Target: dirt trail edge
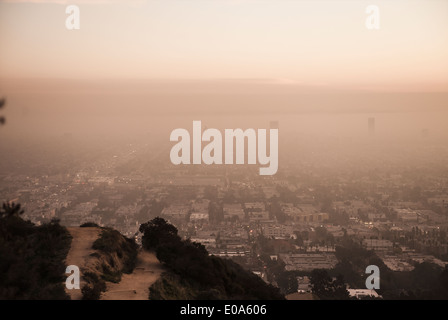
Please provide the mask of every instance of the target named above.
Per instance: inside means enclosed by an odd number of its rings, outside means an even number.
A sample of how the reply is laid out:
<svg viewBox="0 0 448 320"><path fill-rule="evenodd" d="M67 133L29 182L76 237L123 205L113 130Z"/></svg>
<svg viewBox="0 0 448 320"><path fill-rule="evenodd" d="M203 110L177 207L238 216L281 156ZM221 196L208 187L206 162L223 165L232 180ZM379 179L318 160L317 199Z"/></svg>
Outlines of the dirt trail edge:
<svg viewBox="0 0 448 320"><path fill-rule="evenodd" d="M107 291L102 294L101 300L149 300L149 288L160 276L164 270L163 267L157 258L154 253L140 250L138 255L137 266L131 274L123 274L120 283L115 283L107 282Z"/></svg>
<svg viewBox="0 0 448 320"><path fill-rule="evenodd" d="M67 255L66 260L66 266L70 265L74 265L78 266L81 272L80 288L82 288L84 284L82 277L82 272L86 267L88 259L91 253L96 252L92 248L93 242L98 238L100 233L100 229L93 227L87 227L83 228L77 227L68 227L67 229L72 236L72 240L71 247ZM79 300L83 297L80 289L74 289L70 290L66 289L67 294L69 295L72 300Z"/></svg>
<svg viewBox="0 0 448 320"><path fill-rule="evenodd" d="M123 274L120 283L116 283L106 282L107 286L106 292L101 295L101 300L147 300L149 297L149 288L160 276L164 270L162 265L153 252L139 250L136 267L131 274ZM81 272L80 289L84 284L82 277L82 271L91 269L92 260L96 258L89 256L97 250L92 249L93 242L100 236L101 229L94 227L87 227L83 228L77 227L67 227L68 230L73 238L70 249L66 258L66 265L74 265L78 266ZM80 300L82 296L81 290L75 289L69 290L65 290L72 300Z"/></svg>

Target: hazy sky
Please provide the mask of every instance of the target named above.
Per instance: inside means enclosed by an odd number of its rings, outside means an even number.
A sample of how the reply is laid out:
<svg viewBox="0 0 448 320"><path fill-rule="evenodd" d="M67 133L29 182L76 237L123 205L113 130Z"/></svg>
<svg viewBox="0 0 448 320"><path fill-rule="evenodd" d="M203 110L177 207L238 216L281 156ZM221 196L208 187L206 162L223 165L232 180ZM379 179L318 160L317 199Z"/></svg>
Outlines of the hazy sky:
<svg viewBox="0 0 448 320"><path fill-rule="evenodd" d="M294 83L312 85L355 85L381 89L387 87L414 90L446 90L448 86L448 0L351 0L347 1L299 0L223 0L77 1L8 1L0 0L0 78L51 78L100 79L104 78L133 79L271 79L281 84ZM370 4L378 5L381 11L381 29L376 31L365 29L366 7ZM81 12L81 29L69 31L65 26L67 4L78 4Z"/></svg>

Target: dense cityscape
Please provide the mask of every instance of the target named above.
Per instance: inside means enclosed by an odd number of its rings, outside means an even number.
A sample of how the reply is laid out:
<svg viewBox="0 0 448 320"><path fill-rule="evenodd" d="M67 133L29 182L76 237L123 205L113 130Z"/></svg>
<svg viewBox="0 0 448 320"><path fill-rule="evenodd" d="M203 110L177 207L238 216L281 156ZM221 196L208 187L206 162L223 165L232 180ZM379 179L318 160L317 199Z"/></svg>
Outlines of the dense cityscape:
<svg viewBox="0 0 448 320"><path fill-rule="evenodd" d="M325 269L332 277L342 274L350 295L356 297L393 298L409 292L409 288L400 288L398 282L384 284L380 290L365 290L365 268L371 264L379 264L382 271L398 277L424 267L444 269L448 261L448 168L445 161L447 149L444 145L430 140L424 135L411 145L379 142L375 137L373 124L369 124L369 134L358 142L349 142L351 148L337 140L323 148L319 146L296 148L301 157L294 155L295 149L283 150L278 174L267 177L259 176L257 167L248 165L218 166L176 166L167 161L168 147L137 142L101 147L79 143L68 134L55 140L44 149L31 144L26 157L17 148L5 146L8 156L4 154L0 190L4 201L20 203L25 210L24 218L38 225L56 219L64 226L78 226L87 222L115 228L128 237L141 241L139 225L159 215L174 224L182 237L203 244L211 255L232 259L291 297L302 299L311 296L309 276L314 269ZM390 151L377 156L379 149Z"/></svg>
<svg viewBox="0 0 448 320"><path fill-rule="evenodd" d="M362 310L356 313L351 300L409 300L406 307L393 308L400 319L420 309L430 314L436 310L418 307L417 300L448 300L448 1L430 0L321 1L231 0L196 1L160 0L0 0L0 298L18 317L23 312L54 314L54 305L35 304L30 308L19 308L9 300L78 300L145 301L140 313L135 306L120 308L115 303L95 308L98 314L68 305L63 310L94 318L116 317L119 309L127 315L175 319L186 316L222 318L228 315L270 319L290 318L309 313L320 318L340 316L393 316L388 305L387 311L355 302ZM303 300L338 300L338 307L319 307Z"/></svg>

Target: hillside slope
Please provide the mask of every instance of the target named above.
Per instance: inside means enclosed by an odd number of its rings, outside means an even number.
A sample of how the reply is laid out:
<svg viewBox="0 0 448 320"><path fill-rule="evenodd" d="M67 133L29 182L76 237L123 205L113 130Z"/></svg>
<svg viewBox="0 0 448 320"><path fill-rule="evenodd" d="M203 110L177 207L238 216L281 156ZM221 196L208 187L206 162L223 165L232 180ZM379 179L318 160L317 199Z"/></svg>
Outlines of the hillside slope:
<svg viewBox="0 0 448 320"><path fill-rule="evenodd" d="M147 300L149 296L149 287L153 285L159 278L164 269L154 254L156 253L140 250L137 259L137 263L134 271L130 274L124 274L120 282L118 283L114 283L108 282L106 291L101 295L101 300Z"/></svg>
<svg viewBox="0 0 448 320"><path fill-rule="evenodd" d="M52 223L36 226L29 221L25 221L18 216L22 213L19 205L3 205L4 212L0 208L0 300L33 300L44 299L48 300L63 299L70 299L65 292L65 267L64 262L70 247L71 237L65 228L56 223Z"/></svg>
<svg viewBox="0 0 448 320"><path fill-rule="evenodd" d="M117 231L109 228L87 227L69 227L68 230L72 238L71 246L66 258L66 265L77 265L81 272L80 286L83 290L65 290L72 300L86 299L123 300L133 300L148 299L150 286L158 279L163 269L161 265L153 253L137 249L132 240L126 238Z"/></svg>
<svg viewBox="0 0 448 320"><path fill-rule="evenodd" d="M280 293L279 289L267 284L259 277L248 270L244 269L232 260L220 258L209 254L203 245L189 240L182 240L178 233L177 228L162 218L158 217L140 226L140 230L143 234L142 241L143 248L155 251L157 257L169 271L163 273L159 280L150 287L150 300L157 300L224 300L285 300L284 296Z"/></svg>
<svg viewBox="0 0 448 320"><path fill-rule="evenodd" d="M78 266L81 272L80 286L81 288L87 283L82 276L83 272L90 269L89 264L93 258L91 254L97 251L92 248L94 241L98 239L100 233L100 229L95 227L88 227L84 228L76 227L68 227L67 229L70 234L72 238L71 246L66 258L66 265L74 265ZM69 290L66 288L66 292L72 300L80 300L82 296L81 290Z"/></svg>
<svg viewBox="0 0 448 320"><path fill-rule="evenodd" d="M232 261L209 255L202 244L180 239L176 228L159 217L141 226L140 231L144 234L142 240L144 249L140 249L133 239L127 238L116 230L91 224L73 228L65 228L56 221L38 227L20 218L20 206L13 206L0 214L0 299L60 299L111 300L162 299L166 300L181 299L259 299L263 300L284 299L278 289L266 284L257 276ZM79 266L81 278L81 289L66 290L65 283L68 276L65 272L67 265Z"/></svg>

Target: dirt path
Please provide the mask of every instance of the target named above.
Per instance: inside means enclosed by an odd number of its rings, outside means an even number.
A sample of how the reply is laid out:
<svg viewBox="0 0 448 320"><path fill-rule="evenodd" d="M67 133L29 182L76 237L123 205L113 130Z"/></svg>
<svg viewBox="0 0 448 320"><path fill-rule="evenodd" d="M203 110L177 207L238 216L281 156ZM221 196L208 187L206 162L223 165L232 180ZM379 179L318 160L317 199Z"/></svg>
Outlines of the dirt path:
<svg viewBox="0 0 448 320"><path fill-rule="evenodd" d="M86 268L89 259L89 255L96 251L92 249L93 242L99 237L100 229L93 227L79 228L81 227L67 227L68 230L73 238L72 240L71 247L67 255L66 260L66 265L75 265L79 267L81 271ZM66 289L67 294L68 293L72 300L80 300L82 296L81 290L74 289L70 290ZM84 284L81 276L80 287L81 289Z"/></svg>
<svg viewBox="0 0 448 320"><path fill-rule="evenodd" d="M149 296L149 288L159 277L164 270L154 253L148 252L141 250L138 255L136 269L130 274L123 274L120 283L115 283L107 282L107 290L101 296L101 300L147 300ZM92 249L93 242L98 238L101 230L94 227L79 228L81 227L67 227L68 230L73 238L69 252L66 258L66 265L75 265L79 267L81 272L80 289L84 284L82 277L83 271L90 270L95 259L89 255L97 250ZM72 300L80 300L82 296L81 290L74 289L70 290L65 290Z"/></svg>
<svg viewBox="0 0 448 320"><path fill-rule="evenodd" d="M156 257L154 253L148 252L141 250L138 255L138 259L136 267L132 274L123 274L120 283L107 283L107 291L101 295L101 300L148 300L149 296L149 287L159 278L161 273L164 271L162 266Z"/></svg>

